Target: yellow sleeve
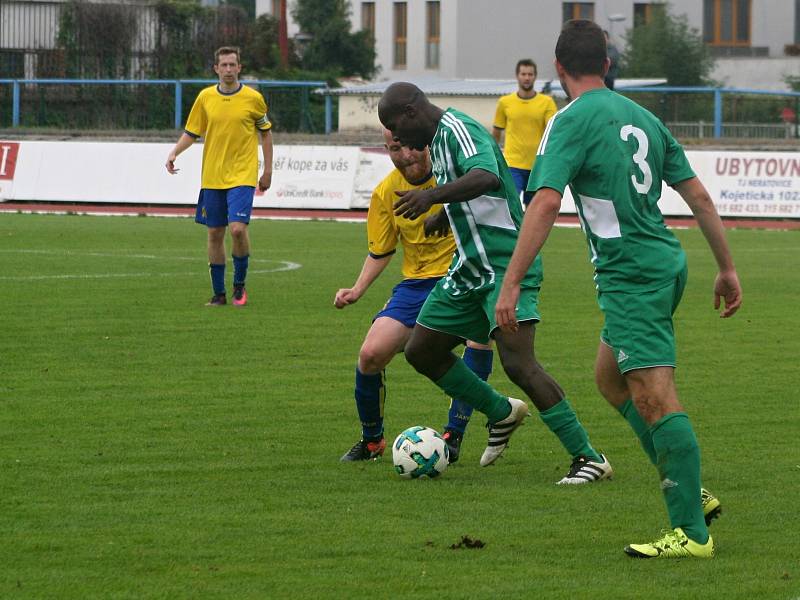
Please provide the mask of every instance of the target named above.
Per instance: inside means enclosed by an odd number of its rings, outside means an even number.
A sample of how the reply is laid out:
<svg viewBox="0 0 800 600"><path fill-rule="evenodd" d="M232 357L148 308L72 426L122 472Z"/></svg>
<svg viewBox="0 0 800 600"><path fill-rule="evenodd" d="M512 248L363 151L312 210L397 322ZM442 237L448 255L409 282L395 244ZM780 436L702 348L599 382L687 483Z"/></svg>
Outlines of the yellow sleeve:
<svg viewBox="0 0 800 600"><path fill-rule="evenodd" d="M547 96L548 101L546 104L544 116L544 123L546 124L554 115L557 111L557 107L552 97Z"/></svg>
<svg viewBox="0 0 800 600"><path fill-rule="evenodd" d="M368 239L368 252L374 258L379 258L395 252L399 238L393 211L392 190L385 179L377 186L373 192L369 206L367 223Z"/></svg>
<svg viewBox="0 0 800 600"><path fill-rule="evenodd" d="M196 99L193 105L186 123L185 132L189 135L195 138L200 138L205 134L207 127L207 117L204 100L205 95L201 92Z"/></svg>
<svg viewBox="0 0 800 600"><path fill-rule="evenodd" d="M500 129L505 129L507 121L506 116L504 103L503 98L500 98L497 103L495 116L494 118L493 127Z"/></svg>
<svg viewBox="0 0 800 600"><path fill-rule="evenodd" d="M269 120L267 106L262 94L257 92L255 104L255 113L254 117L256 128L262 131L268 131L273 126Z"/></svg>

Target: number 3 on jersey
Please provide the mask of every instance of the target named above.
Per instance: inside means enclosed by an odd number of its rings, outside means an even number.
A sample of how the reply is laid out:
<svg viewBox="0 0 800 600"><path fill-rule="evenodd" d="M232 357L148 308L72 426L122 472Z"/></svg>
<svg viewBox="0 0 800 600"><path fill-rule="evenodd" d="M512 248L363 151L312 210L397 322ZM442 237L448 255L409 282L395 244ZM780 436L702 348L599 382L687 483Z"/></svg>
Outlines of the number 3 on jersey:
<svg viewBox="0 0 800 600"><path fill-rule="evenodd" d="M647 154L649 149L649 141L644 131L641 129L632 125L624 125L620 131L620 137L623 141L627 141L632 134L638 144L638 150L632 157L633 161L641 171L643 178L641 184L632 174L631 178L634 188L641 194L647 194L653 182L652 172L649 165L646 161Z"/></svg>

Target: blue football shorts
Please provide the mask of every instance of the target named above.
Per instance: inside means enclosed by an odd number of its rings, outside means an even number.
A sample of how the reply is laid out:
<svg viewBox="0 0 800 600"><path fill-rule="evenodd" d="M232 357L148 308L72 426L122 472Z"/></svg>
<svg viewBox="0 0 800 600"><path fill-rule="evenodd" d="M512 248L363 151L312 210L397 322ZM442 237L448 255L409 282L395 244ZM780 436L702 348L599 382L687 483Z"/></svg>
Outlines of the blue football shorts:
<svg viewBox="0 0 800 600"><path fill-rule="evenodd" d="M428 296L440 278L434 277L423 279L407 279L400 282L393 288L391 297L380 312L372 320L382 317L389 317L410 328L414 327L419 313Z"/></svg>
<svg viewBox="0 0 800 600"><path fill-rule="evenodd" d="M532 170L518 169L520 168L509 167L513 179L518 193L522 195L522 201L525 207L527 207L531 200L534 194L526 190L531 171Z"/></svg>
<svg viewBox="0 0 800 600"><path fill-rule="evenodd" d="M195 221L209 227L225 227L230 222L240 222L248 224L251 217L255 186L239 186L234 188L224 189L201 189L198 200Z"/></svg>

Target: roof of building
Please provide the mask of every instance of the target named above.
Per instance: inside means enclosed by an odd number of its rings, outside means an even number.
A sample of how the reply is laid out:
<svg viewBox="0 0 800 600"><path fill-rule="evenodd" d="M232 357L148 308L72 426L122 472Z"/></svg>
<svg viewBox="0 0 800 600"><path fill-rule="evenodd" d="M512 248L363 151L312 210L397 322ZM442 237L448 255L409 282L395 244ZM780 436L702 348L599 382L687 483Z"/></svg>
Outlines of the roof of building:
<svg viewBox="0 0 800 600"><path fill-rule="evenodd" d="M467 79L419 79L412 82L420 88L426 95L435 96L491 96L496 97L514 92L518 86L516 79L511 80ZM356 85L348 85L344 87L317 91L336 95L380 95L395 81L382 81ZM666 84L666 79L616 79L614 88L618 90L628 87L646 87ZM566 97L558 80L537 80L534 86L537 91L547 93L557 97Z"/></svg>

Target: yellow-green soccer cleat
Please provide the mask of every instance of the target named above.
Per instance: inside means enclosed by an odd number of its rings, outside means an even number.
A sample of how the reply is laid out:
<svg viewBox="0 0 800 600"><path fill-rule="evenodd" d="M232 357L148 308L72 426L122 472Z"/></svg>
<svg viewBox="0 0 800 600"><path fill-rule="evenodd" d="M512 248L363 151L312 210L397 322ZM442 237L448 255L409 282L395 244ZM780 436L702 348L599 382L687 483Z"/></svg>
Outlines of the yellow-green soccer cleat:
<svg viewBox="0 0 800 600"><path fill-rule="evenodd" d="M651 543L639 544L630 544L624 548L624 552L632 557L639 558L714 558L714 545L713 540L710 536L706 544L700 544L688 538L680 527L673 530L665 530L663 537Z"/></svg>
<svg viewBox="0 0 800 600"><path fill-rule="evenodd" d="M705 488L701 488L701 500L705 522L707 526L711 525L712 521L720 516L722 512L721 502Z"/></svg>

